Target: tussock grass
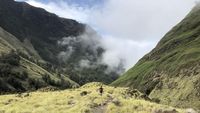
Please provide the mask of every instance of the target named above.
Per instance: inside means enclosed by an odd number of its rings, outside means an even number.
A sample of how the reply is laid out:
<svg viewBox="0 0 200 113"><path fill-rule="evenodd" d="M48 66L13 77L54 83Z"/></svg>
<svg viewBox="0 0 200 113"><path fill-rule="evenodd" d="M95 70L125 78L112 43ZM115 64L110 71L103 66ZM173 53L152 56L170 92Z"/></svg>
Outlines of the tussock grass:
<svg viewBox="0 0 200 113"><path fill-rule="evenodd" d="M140 99L135 97L127 96L125 92L126 92L128 88L117 88L104 85L103 84L104 91L103 95L101 96L98 91L98 89L102 84L100 83L89 83L77 89L71 89L62 91L46 92L32 92L28 94L30 95L25 97L23 96L19 97L15 95L8 95L0 96L0 112L9 113L99 113L103 112L108 113L152 113L156 110L163 109L161 110L169 109L167 110L174 109L174 108L165 105L161 105ZM180 113L184 113L183 110L177 109L176 110ZM81 95L82 92L87 92L87 94L85 95ZM27 94L23 94L21 95L25 95Z"/></svg>

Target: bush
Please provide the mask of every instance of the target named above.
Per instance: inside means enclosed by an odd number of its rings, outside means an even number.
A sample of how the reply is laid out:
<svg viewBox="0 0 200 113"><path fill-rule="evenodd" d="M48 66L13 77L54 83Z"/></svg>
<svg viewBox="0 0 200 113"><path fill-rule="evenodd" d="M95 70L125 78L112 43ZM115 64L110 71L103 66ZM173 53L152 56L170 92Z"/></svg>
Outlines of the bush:
<svg viewBox="0 0 200 113"><path fill-rule="evenodd" d="M38 79L33 79L29 78L28 81L28 82L30 86L31 87L36 89L34 90L39 90L37 89L47 86L45 84Z"/></svg>
<svg viewBox="0 0 200 113"><path fill-rule="evenodd" d="M44 74L42 77L42 78L46 83L50 83L51 79L49 75L48 74Z"/></svg>
<svg viewBox="0 0 200 113"><path fill-rule="evenodd" d="M25 89L20 81L12 76L10 76L7 78L7 82L17 90L20 91L25 91Z"/></svg>
<svg viewBox="0 0 200 113"><path fill-rule="evenodd" d="M0 79L0 92L5 92L9 89L8 88L6 84L3 80Z"/></svg>
<svg viewBox="0 0 200 113"><path fill-rule="evenodd" d="M57 81L56 81L52 79L51 78L48 74L44 74L42 77L43 80L48 84L54 86L61 87L62 85L62 79L61 82ZM63 85L64 85L64 84L63 83Z"/></svg>
<svg viewBox="0 0 200 113"><path fill-rule="evenodd" d="M151 101L156 103L160 103L160 99L156 98L152 98Z"/></svg>
<svg viewBox="0 0 200 113"><path fill-rule="evenodd" d="M5 77L10 74L12 67L8 64L1 64L0 62L0 77Z"/></svg>
<svg viewBox="0 0 200 113"><path fill-rule="evenodd" d="M25 71L23 71L22 74L23 79L29 78L28 77L28 73Z"/></svg>
<svg viewBox="0 0 200 113"><path fill-rule="evenodd" d="M84 91L79 94L82 96L84 96L88 94L88 92L86 91Z"/></svg>
<svg viewBox="0 0 200 113"><path fill-rule="evenodd" d="M11 74L17 76L15 77L21 80L26 80L28 77L28 73L25 71L21 72L14 72Z"/></svg>
<svg viewBox="0 0 200 113"><path fill-rule="evenodd" d="M0 62L5 64L9 64L13 66L19 66L20 62L20 57L13 51L10 52L10 53L2 55L0 59Z"/></svg>

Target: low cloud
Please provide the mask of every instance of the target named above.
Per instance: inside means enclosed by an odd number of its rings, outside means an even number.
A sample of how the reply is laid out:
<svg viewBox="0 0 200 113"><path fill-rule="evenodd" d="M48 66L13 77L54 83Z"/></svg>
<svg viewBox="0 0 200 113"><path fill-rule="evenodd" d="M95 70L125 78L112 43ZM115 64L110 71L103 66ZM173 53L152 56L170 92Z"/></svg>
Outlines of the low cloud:
<svg viewBox="0 0 200 113"><path fill-rule="evenodd" d="M90 61L86 59L84 60L83 58L81 61L80 59L79 66L82 68L91 68L91 66L92 66Z"/></svg>
<svg viewBox="0 0 200 113"><path fill-rule="evenodd" d="M106 51L104 55L103 56L103 62L107 64L112 67L115 66L117 66L123 60L125 68L128 69L132 67L132 66L138 61L134 59L140 59L143 54L149 52L149 48L153 48L153 44L154 45L156 44L153 42L140 42L140 43L133 40L124 38L125 39L121 38L116 39L115 37L109 36L104 36L104 38L102 40L103 47L105 47Z"/></svg>
<svg viewBox="0 0 200 113"><path fill-rule="evenodd" d="M86 56L88 60L92 60L97 57L98 57L98 49L101 48L102 45L100 39L101 41L101 37L97 35L97 34L93 29L86 25L84 33L76 37L70 37L72 36L67 37L63 37L62 39L57 42L57 44L63 48L64 50L60 52L61 53L57 56L63 61L67 61L70 58L73 53L73 52L77 52L77 49L81 48L81 49L84 53ZM87 52L89 51L90 53L91 51L93 56L92 56Z"/></svg>
<svg viewBox="0 0 200 113"><path fill-rule="evenodd" d="M121 59L124 59L126 69L128 70L131 67L145 54L150 51L163 36L167 32L175 25L183 19L192 8L197 0L135 0L104 0L103 5L99 6L96 4L90 7L83 7L75 3L71 4L66 0L54 1L56 0L49 0L49 2L43 3L38 0L27 0L26 2L37 7L41 7L62 17L74 19L87 24L91 26L103 37L98 39L106 50L102 62L106 63L112 66L120 63ZM82 42L87 44L88 41L93 39L87 39ZM70 50L74 48L68 48L67 52L72 51ZM68 43L68 40L66 40L62 43ZM88 64L85 61L80 64Z"/></svg>
<svg viewBox="0 0 200 113"><path fill-rule="evenodd" d="M74 51L73 47L72 46L68 46L70 47L67 47L65 51L61 51L58 55L58 58L62 61L64 62L68 60L71 56Z"/></svg>
<svg viewBox="0 0 200 113"><path fill-rule="evenodd" d="M122 59L123 54L119 57L115 57L118 56L119 56L119 51L117 47L117 45L111 45L113 46L112 48L116 46L116 49L114 50L108 51L108 48L110 48L109 41L105 41L107 42L106 44L104 39L108 40L107 37L103 37L105 38L100 37L93 29L86 25L85 30L81 35L74 37L64 37L56 43L60 46L59 47L63 49L58 55L58 59L59 58L61 62L59 63L65 63L69 62L75 58L75 69L79 71L86 69L93 68L98 68L101 66L106 66L105 71L106 74L110 74L110 73L114 72L120 75L121 74L125 71L124 68L126 61L125 63L125 59ZM78 54L79 56L76 55ZM75 57L74 55L75 53Z"/></svg>

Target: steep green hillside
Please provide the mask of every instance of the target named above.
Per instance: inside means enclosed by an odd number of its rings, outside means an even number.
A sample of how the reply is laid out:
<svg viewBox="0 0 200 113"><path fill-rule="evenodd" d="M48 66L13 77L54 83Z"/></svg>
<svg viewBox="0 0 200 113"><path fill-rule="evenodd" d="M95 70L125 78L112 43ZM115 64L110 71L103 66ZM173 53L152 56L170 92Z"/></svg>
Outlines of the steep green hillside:
<svg viewBox="0 0 200 113"><path fill-rule="evenodd" d="M61 91L47 92L35 92L20 94L10 95L6 95L0 96L0 112L7 113L48 113L104 113L197 113L191 109L179 109L175 108L165 105L158 104L148 101L144 100L141 93L136 90L131 89L127 88L116 88L103 85L104 91L102 96L99 94L98 89L102 84L100 83L92 83L82 86L81 88Z"/></svg>
<svg viewBox="0 0 200 113"><path fill-rule="evenodd" d="M112 83L112 85L119 86L128 86L136 88L145 93L151 96L149 97L160 99L161 103L168 104L175 106L184 107L193 107L200 108L200 7L197 5L185 18L185 19L176 26L169 32L165 36L151 52L143 57L134 67L127 72L121 77L119 79Z"/></svg>
<svg viewBox="0 0 200 113"><path fill-rule="evenodd" d="M29 52L27 52L26 47L16 38L1 28L0 29L0 93L9 92L23 91L30 90L35 90L43 87L52 86L60 88L67 88L76 87L80 86L76 83L70 80L67 76L63 75L54 74L49 72L36 64L32 62L24 56L31 56Z"/></svg>
<svg viewBox="0 0 200 113"><path fill-rule="evenodd" d="M110 83L118 78L118 74L113 70L109 71L110 73L105 72L109 69L108 65L101 63L102 57L105 50L100 44L99 37L97 33L87 25L78 22L74 20L61 18L54 14L50 13L43 9L34 7L24 2L16 2L13 0L0 0L0 26L8 32L16 37L26 49L30 58L32 62L39 64L41 62L49 64L44 68L50 71L57 72L62 74L66 74L74 81L75 81L81 85L91 81L97 81L106 83ZM15 46L16 49L22 49L17 47L18 43L9 43ZM9 42L9 40L5 40Z"/></svg>

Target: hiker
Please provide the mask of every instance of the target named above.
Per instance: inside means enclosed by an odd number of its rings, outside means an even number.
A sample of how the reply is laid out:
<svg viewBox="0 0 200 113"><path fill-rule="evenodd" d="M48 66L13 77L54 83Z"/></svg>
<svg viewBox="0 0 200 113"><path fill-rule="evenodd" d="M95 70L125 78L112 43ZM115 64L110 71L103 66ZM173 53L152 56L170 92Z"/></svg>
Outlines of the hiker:
<svg viewBox="0 0 200 113"><path fill-rule="evenodd" d="M101 97L103 93L103 89L102 85L99 89L99 90Z"/></svg>

